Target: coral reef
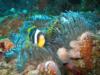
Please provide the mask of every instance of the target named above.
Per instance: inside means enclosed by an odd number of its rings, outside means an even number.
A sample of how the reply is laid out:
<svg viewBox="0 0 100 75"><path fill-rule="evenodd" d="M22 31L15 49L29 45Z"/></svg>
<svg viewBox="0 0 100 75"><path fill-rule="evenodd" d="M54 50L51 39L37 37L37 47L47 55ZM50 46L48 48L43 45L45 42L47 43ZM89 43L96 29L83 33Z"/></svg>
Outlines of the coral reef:
<svg viewBox="0 0 100 75"><path fill-rule="evenodd" d="M70 64L70 60L72 60L72 58L76 60L78 57L78 60L83 60L85 63L87 69L92 69L94 64L92 59L92 55L93 41L91 37L91 34L85 33L83 32L90 31L94 33L94 34L96 33L96 29L94 20L89 19L87 20L82 13L69 11L70 12L61 13L61 15L57 16L38 15L33 15L26 17L22 17L22 15L12 16L5 17L1 22L0 20L0 40L4 38L7 38L11 41L6 41L8 45L7 47L8 51L4 53L4 59L8 65L11 65L12 61L14 65L10 66L15 70L11 70L17 75L24 74L22 75L38 74L37 66L40 64L44 63L44 64L40 66L44 68L45 61L46 62L51 60L55 61L52 63L55 63L58 67L58 68L62 67L62 61L64 62L68 61ZM39 48L39 46L38 45L33 43L34 37L34 33L33 35L35 29L39 29L43 34L43 35L45 38L45 45L42 45L44 46ZM59 53L62 53L62 57L58 57L56 53L58 49L63 50L65 51L63 52L59 52L58 53L59 56ZM50 72L56 71L55 70L55 66L54 65L50 65ZM71 61L72 64L71 65L69 64L68 66L70 70L72 65L73 67L73 62ZM10 73L9 73L8 75L14 75ZM80 37L81 38L77 39L79 35ZM54 75L60 75L58 74L51 74ZM75 72L77 69L76 70L72 68ZM14 45L15 46L11 45L13 43ZM9 42L13 42L10 44ZM67 47L67 51L66 53L66 49ZM63 74L61 71L61 75ZM65 54L63 57L64 52ZM35 41L40 41L38 40L37 40ZM63 48L60 47L65 47ZM81 61L80 63L82 64ZM6 71L5 73L7 74ZM91 22L92 21L94 22ZM76 41L73 41L74 40ZM71 42L72 41L74 42ZM53 68L53 71L52 70Z"/></svg>

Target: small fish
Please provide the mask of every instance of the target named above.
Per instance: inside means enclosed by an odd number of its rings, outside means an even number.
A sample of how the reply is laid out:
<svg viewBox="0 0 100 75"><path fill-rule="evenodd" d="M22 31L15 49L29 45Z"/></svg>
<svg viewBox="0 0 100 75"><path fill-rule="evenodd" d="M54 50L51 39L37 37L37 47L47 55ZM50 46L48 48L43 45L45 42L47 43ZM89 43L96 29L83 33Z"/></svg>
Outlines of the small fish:
<svg viewBox="0 0 100 75"><path fill-rule="evenodd" d="M45 39L44 34L38 29L34 28L30 30L29 37L32 42L36 45L41 48L43 48L45 44Z"/></svg>

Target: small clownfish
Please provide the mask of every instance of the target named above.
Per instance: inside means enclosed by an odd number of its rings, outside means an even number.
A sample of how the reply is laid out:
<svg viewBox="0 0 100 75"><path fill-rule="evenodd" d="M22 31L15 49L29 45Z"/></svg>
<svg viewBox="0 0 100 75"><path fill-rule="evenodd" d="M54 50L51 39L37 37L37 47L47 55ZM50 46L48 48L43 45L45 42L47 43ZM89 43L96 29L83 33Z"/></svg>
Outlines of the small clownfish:
<svg viewBox="0 0 100 75"><path fill-rule="evenodd" d="M43 33L38 29L34 28L35 29L31 29L29 36L31 41L36 45L41 48L43 48L45 44L45 38Z"/></svg>

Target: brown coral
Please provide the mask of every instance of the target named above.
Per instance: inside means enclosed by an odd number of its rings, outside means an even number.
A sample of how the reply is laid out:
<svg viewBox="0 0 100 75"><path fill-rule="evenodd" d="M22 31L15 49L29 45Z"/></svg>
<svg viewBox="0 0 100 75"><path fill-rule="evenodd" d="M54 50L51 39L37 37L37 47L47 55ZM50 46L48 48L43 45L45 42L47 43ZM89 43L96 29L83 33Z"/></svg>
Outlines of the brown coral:
<svg viewBox="0 0 100 75"><path fill-rule="evenodd" d="M80 38L81 44L80 50L81 54L81 56L82 56L85 63L87 69L89 69L89 70L93 68L93 64L92 53L93 45L93 41L91 37L92 34L90 32L86 32L82 34Z"/></svg>

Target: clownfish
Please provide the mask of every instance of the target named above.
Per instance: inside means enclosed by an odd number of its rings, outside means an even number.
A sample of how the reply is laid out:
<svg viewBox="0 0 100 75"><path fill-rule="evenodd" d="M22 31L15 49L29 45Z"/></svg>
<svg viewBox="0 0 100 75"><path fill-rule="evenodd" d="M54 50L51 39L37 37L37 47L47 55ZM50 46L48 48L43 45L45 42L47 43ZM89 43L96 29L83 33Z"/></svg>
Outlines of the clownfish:
<svg viewBox="0 0 100 75"><path fill-rule="evenodd" d="M43 48L45 44L45 37L43 33L42 34L41 30L35 28L31 28L33 29L30 29L29 34L29 38L32 42L34 44L41 48Z"/></svg>

